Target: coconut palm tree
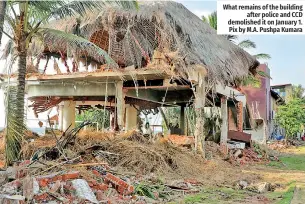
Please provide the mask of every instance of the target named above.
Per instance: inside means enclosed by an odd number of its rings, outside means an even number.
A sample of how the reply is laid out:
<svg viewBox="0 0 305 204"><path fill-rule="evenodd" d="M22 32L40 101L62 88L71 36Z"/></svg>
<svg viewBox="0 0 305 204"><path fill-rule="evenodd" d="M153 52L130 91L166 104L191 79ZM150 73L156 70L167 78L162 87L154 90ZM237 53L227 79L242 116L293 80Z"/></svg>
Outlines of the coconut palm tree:
<svg viewBox="0 0 305 204"><path fill-rule="evenodd" d="M24 121L25 80L27 64L27 56L30 52L30 46L34 40L38 41L42 44L52 44L58 42L67 45L67 51L79 51L95 57L98 62L105 61L109 64L115 65L116 63L109 57L105 51L89 41L81 37L61 31L45 27L44 26L49 20L62 18L69 16L83 15L87 12L91 12L96 9L101 9L108 4L115 4L123 6L127 8L137 8L137 2L135 1L93 1L70 1L66 0L46 1L32 1L28 0L20 1L11 0L7 2L7 9L4 16L5 22L9 25L7 31L2 30L5 35L10 38L12 46L11 52L12 64L16 62L17 68L17 80L15 86L8 86L7 93L7 111L6 156L6 164L8 165L13 161L19 159L21 144L25 128Z"/></svg>
<svg viewBox="0 0 305 204"><path fill-rule="evenodd" d="M1 44L2 40L1 42L2 36L2 32L4 25L4 17L5 15L7 2L5 1L0 1L0 46Z"/></svg>
<svg viewBox="0 0 305 204"><path fill-rule="evenodd" d="M241 48L246 49L256 48L256 44L253 41L249 40L249 39L238 42L237 43L238 37L239 36L233 35L225 35L226 39L236 44L241 47ZM214 12L207 16L202 16L202 20L210 25L213 29L217 30L217 13L215 10ZM257 59L269 59L271 58L269 54L262 53L254 55Z"/></svg>

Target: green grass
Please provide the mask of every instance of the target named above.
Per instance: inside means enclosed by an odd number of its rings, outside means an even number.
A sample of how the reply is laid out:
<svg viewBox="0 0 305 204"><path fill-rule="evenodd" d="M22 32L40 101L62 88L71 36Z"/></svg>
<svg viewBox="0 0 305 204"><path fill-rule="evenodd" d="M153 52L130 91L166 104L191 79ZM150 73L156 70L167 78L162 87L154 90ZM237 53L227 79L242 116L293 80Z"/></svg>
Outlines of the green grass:
<svg viewBox="0 0 305 204"><path fill-rule="evenodd" d="M291 200L293 199L294 191L296 184L296 182L294 181L287 183L287 190L283 192L281 191L277 191L269 193L266 196L271 200L276 200L275 204L290 204Z"/></svg>
<svg viewBox="0 0 305 204"><path fill-rule="evenodd" d="M281 162L277 162L273 161L269 163L269 167L270 166L281 169L290 170L294 170L305 171L305 155L295 155L291 156L284 156L279 158Z"/></svg>
<svg viewBox="0 0 305 204"><path fill-rule="evenodd" d="M295 187L295 183L294 185L290 186L287 191L283 194L283 198L281 200L276 203L277 204L290 204L292 199L293 199L294 191Z"/></svg>
<svg viewBox="0 0 305 204"><path fill-rule="evenodd" d="M185 197L182 203L189 204L193 204L206 203L210 204L227 203L234 201L239 201L243 200L246 196L248 196L250 192L240 190L236 190L231 188L209 188L199 193L194 195L190 195Z"/></svg>

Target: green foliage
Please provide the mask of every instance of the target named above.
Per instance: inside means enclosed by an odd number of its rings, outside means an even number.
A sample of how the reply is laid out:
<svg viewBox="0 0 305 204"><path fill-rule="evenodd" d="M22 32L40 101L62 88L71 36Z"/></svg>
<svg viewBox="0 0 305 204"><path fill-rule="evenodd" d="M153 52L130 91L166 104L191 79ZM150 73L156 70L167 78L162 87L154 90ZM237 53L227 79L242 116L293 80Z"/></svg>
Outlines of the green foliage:
<svg viewBox="0 0 305 204"><path fill-rule="evenodd" d="M137 184L135 188L135 192L136 194L141 196L145 196L149 198L157 200L156 199L158 198L154 195L157 194L159 198L163 198L163 199L168 197L168 194L164 192L166 187L164 185L162 182L156 183L158 184L144 183L143 182L138 184Z"/></svg>
<svg viewBox="0 0 305 204"><path fill-rule="evenodd" d="M213 29L217 30L217 13L215 10L214 12L207 16L208 17L202 16L202 20L210 25Z"/></svg>
<svg viewBox="0 0 305 204"><path fill-rule="evenodd" d="M260 78L255 77L253 74L249 74L247 77L240 81L242 82L240 84L243 86L251 86L255 88L260 88L261 84Z"/></svg>
<svg viewBox="0 0 305 204"><path fill-rule="evenodd" d="M82 112L84 113L78 114L76 116L76 120L79 121L85 121L98 122L99 127L103 127L106 128L110 127L110 115L109 111L101 109L89 109L89 110ZM94 124L93 125L95 128Z"/></svg>
<svg viewBox="0 0 305 204"><path fill-rule="evenodd" d="M249 40L244 40L240 42L239 41L238 46L244 49L249 48L256 48L256 45L253 41Z"/></svg>
<svg viewBox="0 0 305 204"><path fill-rule="evenodd" d="M261 53L254 55L255 58L260 59L271 59L271 56L268 54L264 53Z"/></svg>
<svg viewBox="0 0 305 204"><path fill-rule="evenodd" d="M292 89L291 98L299 98L303 99L304 97L305 88L301 87L303 86L299 84L300 85L293 85Z"/></svg>
<svg viewBox="0 0 305 204"><path fill-rule="evenodd" d="M305 122L305 104L304 100L297 98L295 98L290 101L284 105L280 106L279 105L278 111L276 115L276 120L281 127L285 128L287 137L292 137L297 133L302 131L303 126Z"/></svg>

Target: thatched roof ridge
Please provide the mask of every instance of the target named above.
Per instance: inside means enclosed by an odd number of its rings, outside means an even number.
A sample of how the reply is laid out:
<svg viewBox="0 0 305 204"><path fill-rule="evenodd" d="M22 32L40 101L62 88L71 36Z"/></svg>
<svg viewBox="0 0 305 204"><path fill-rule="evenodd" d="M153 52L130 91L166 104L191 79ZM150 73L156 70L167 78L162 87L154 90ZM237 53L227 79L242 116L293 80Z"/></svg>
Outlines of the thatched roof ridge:
<svg viewBox="0 0 305 204"><path fill-rule="evenodd" d="M236 45L230 42L223 37L217 35L216 31L212 29L198 17L185 8L182 4L170 1L163 1L159 2L149 1L147 2L140 2L139 11L124 10L118 7L112 7L99 12L90 14L81 20L81 35L89 39L99 30L107 31L109 35L108 54L117 61L120 57L124 59L127 65L141 65L141 59L144 53L152 57L154 50L162 46L169 52L176 52L176 62L180 73L186 73L195 65L204 66L208 71L208 76L224 84L232 82L237 78L245 77L259 65L258 61L252 56ZM72 31L77 19L69 18L50 23L49 27L67 31Z"/></svg>

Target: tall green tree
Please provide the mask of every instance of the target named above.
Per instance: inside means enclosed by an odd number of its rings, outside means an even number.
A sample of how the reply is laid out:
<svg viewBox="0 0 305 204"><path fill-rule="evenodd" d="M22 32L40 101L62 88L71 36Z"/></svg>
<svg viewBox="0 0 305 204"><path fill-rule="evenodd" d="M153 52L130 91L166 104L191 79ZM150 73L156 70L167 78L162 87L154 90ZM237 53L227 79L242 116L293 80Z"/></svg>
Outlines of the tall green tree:
<svg viewBox="0 0 305 204"><path fill-rule="evenodd" d="M8 165L13 161L19 159L19 155L21 146L21 142L25 128L24 121L25 82L26 69L27 63L27 57L32 39L39 40L44 44L49 43L61 43L67 46L68 51L84 51L90 55L104 57L108 64L115 62L108 56L106 52L86 39L64 32L42 26L52 19L59 19L68 16L77 16L86 14L86 12L92 12L97 9L101 9L112 1L67 1L63 0L47 1L33 1L25 0L21 1L11 0L7 2L7 7L4 20L9 26L9 30L2 32L9 37L13 46L11 55L13 60L12 64L17 62L17 78L16 87L9 86L7 96L9 103L7 103L7 117L6 150L6 161ZM111 3L121 4L126 7L137 7L136 1L115 1Z"/></svg>
<svg viewBox="0 0 305 204"><path fill-rule="evenodd" d="M279 106L278 111L276 115L276 120L281 127L285 128L286 132L286 138L290 138L294 137L297 133L302 132L305 122L305 101L302 99L298 98L294 98L287 103L285 105Z"/></svg>
<svg viewBox="0 0 305 204"><path fill-rule="evenodd" d="M297 85L293 85L292 87L291 98L295 98L304 99L304 94L305 90L304 86L303 88L301 84Z"/></svg>
<svg viewBox="0 0 305 204"><path fill-rule="evenodd" d="M93 108L85 111L83 113L79 114L76 115L76 120L81 121L86 121L97 122L99 127L99 129L104 128L109 128L110 126L110 115L109 111L102 109L97 109ZM95 125L94 123L93 125Z"/></svg>

